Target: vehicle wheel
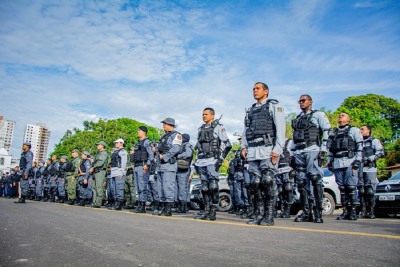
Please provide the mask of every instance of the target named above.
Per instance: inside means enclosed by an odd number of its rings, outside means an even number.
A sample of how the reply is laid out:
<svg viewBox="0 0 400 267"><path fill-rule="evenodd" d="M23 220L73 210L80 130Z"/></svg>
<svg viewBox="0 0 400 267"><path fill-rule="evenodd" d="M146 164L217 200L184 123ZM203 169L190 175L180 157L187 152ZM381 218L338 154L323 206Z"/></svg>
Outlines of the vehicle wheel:
<svg viewBox="0 0 400 267"><path fill-rule="evenodd" d="M332 215L335 209L335 203L334 199L330 194L325 192L324 194L323 203L323 209L322 213L324 216L331 215Z"/></svg>
<svg viewBox="0 0 400 267"><path fill-rule="evenodd" d="M219 195L218 211L225 212L226 212L231 209L233 204L232 201L230 194L229 194L225 192L220 192Z"/></svg>
<svg viewBox="0 0 400 267"><path fill-rule="evenodd" d="M200 210L200 206L198 202L196 201L190 201L190 206L192 210Z"/></svg>

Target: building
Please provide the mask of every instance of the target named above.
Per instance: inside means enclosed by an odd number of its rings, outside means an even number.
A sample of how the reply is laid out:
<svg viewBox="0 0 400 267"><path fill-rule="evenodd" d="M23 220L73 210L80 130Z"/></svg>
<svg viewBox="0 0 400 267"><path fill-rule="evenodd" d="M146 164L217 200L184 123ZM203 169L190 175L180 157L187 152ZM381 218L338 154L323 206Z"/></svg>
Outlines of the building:
<svg viewBox="0 0 400 267"><path fill-rule="evenodd" d="M47 153L49 142L51 132L49 130L44 124L36 123L38 124L27 124L24 137L23 142L27 142L31 143L31 151L33 152L34 156L34 161L37 162L40 160L46 160L47 156Z"/></svg>
<svg viewBox="0 0 400 267"><path fill-rule="evenodd" d="M391 176L392 176L397 173L400 172L400 163L398 164L384 168L383 170L389 171L391 172Z"/></svg>
<svg viewBox="0 0 400 267"><path fill-rule="evenodd" d="M11 159L12 159L8 152L5 148L0 148L0 173L3 173L10 172L11 164Z"/></svg>
<svg viewBox="0 0 400 267"><path fill-rule="evenodd" d="M12 144L14 131L16 123L14 121L6 120L2 117L4 116L0 116L0 148L5 148L9 155L11 150Z"/></svg>

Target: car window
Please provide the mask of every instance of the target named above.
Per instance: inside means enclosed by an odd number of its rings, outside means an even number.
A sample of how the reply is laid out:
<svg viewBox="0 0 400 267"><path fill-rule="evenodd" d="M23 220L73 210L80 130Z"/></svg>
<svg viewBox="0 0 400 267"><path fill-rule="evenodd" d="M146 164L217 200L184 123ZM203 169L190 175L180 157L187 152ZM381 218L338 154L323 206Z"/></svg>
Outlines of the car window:
<svg viewBox="0 0 400 267"><path fill-rule="evenodd" d="M325 168L323 169L324 173L324 177L332 176L334 174L327 168Z"/></svg>
<svg viewBox="0 0 400 267"><path fill-rule="evenodd" d="M395 181L393 180L398 181L399 180L400 182L400 172L397 173L393 175L393 176L388 179L391 181Z"/></svg>

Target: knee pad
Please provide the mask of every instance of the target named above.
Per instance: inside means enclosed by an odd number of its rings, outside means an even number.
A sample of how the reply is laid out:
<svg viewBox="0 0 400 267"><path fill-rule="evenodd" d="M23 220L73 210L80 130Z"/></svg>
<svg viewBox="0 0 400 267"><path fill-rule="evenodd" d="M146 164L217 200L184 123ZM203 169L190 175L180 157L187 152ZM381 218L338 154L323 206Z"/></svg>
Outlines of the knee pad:
<svg viewBox="0 0 400 267"><path fill-rule="evenodd" d="M261 182L264 186L272 184L275 178L275 175L273 171L271 170L266 170L262 172L262 177Z"/></svg>
<svg viewBox="0 0 400 267"><path fill-rule="evenodd" d="M201 186L202 184L201 191L204 195L205 194L209 191L209 186L208 181L201 181Z"/></svg>
<svg viewBox="0 0 400 267"><path fill-rule="evenodd" d="M346 187L341 185L342 186L338 186L339 190L342 192L344 192L346 189Z"/></svg>
<svg viewBox="0 0 400 267"><path fill-rule="evenodd" d="M282 193L283 190L282 185L277 185L277 191L279 194Z"/></svg>
<svg viewBox="0 0 400 267"><path fill-rule="evenodd" d="M345 189L346 187L346 191L347 193L351 193L356 191L356 186L346 186Z"/></svg>
<svg viewBox="0 0 400 267"><path fill-rule="evenodd" d="M284 187L284 191L287 192L291 192L293 190L292 183L285 183L283 189Z"/></svg>
<svg viewBox="0 0 400 267"><path fill-rule="evenodd" d="M300 191L301 188L305 188L306 184L306 180L304 179L299 180L297 181L297 185Z"/></svg>
<svg viewBox="0 0 400 267"><path fill-rule="evenodd" d="M213 180L209 181L209 190L214 193L217 192L218 192L219 188L218 185L218 181L216 180Z"/></svg>
<svg viewBox="0 0 400 267"><path fill-rule="evenodd" d="M321 180L321 176L318 174L310 174L309 176L311 181L314 183L319 182L317 181Z"/></svg>
<svg viewBox="0 0 400 267"><path fill-rule="evenodd" d="M365 193L365 191L364 186L360 186L359 188L359 192L362 197Z"/></svg>
<svg viewBox="0 0 400 267"><path fill-rule="evenodd" d="M366 195L370 197L374 196L374 191L372 187L373 186L368 186L366 189Z"/></svg>
<svg viewBox="0 0 400 267"><path fill-rule="evenodd" d="M259 176L255 174L251 174L250 177L251 178L250 181L250 185L253 190L255 190L259 187L260 181L261 180Z"/></svg>
<svg viewBox="0 0 400 267"><path fill-rule="evenodd" d="M306 172L306 165L296 165L295 168L297 172Z"/></svg>

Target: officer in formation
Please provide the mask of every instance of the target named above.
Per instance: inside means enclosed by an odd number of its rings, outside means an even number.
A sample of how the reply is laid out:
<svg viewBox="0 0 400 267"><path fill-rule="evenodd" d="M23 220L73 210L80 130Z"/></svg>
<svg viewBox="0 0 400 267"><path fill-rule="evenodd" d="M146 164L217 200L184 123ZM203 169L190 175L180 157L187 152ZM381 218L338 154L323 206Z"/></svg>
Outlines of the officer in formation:
<svg viewBox="0 0 400 267"><path fill-rule="evenodd" d="M55 199L57 191L57 186L58 188L57 182L59 170L59 163L57 159L57 155L53 155L51 159L51 163L52 162L49 170L50 180L49 178L50 184L50 202L55 202Z"/></svg>
<svg viewBox="0 0 400 267"><path fill-rule="evenodd" d="M78 193L77 195L79 199L78 205L81 206L85 206L85 204L87 204L90 194L89 193L89 184L91 179L90 170L91 166L91 162L90 160L91 156L89 152L85 151L83 151L81 157L81 161L78 170L78 177L77 181L78 185Z"/></svg>
<svg viewBox="0 0 400 267"><path fill-rule="evenodd" d="M67 156L63 155L62 157L61 155L60 162L59 171L57 177L57 195L58 197L57 202L62 203L64 203L66 200L66 166L68 158Z"/></svg>
<svg viewBox="0 0 400 267"><path fill-rule="evenodd" d="M339 220L357 220L356 209L356 190L358 183L358 170L360 169L361 165L363 146L363 138L358 128L350 125L350 116L346 113L342 112L339 116L338 120L339 128L334 129L330 134L327 146L328 150L328 155L327 166L334 172L341 196L341 201L343 208L343 213L336 218Z"/></svg>
<svg viewBox="0 0 400 267"><path fill-rule="evenodd" d="M2 173L1 177L0 178L0 197L6 196L6 190L5 190L7 183L7 178L9 173L7 171L6 173Z"/></svg>
<svg viewBox="0 0 400 267"><path fill-rule="evenodd" d="M156 215L167 216L172 216L172 207L174 203L175 188L176 184L177 160L177 155L181 149L182 143L182 135L174 129L176 126L174 118L166 117L161 123L163 124L163 128L165 132L158 142L157 149L158 172L159 192L159 198L161 207L160 212Z"/></svg>
<svg viewBox="0 0 400 267"><path fill-rule="evenodd" d="M134 147L133 145L130 149L128 156L127 163L126 180L125 178L124 194L125 206L124 204L123 209L131 209L134 207L136 200L136 186L134 177L133 172L134 174Z"/></svg>
<svg viewBox="0 0 400 267"><path fill-rule="evenodd" d="M30 171L28 179L29 189L28 193L29 199L29 200L33 200L36 197L35 184L37 167L37 163L36 162L32 162L32 167Z"/></svg>
<svg viewBox="0 0 400 267"><path fill-rule="evenodd" d="M20 183L20 191L21 193L20 198L14 203L24 203L28 193L29 187L28 177L32 167L33 159L33 154L30 150L31 146L31 144L27 142L26 141L23 145L21 157L19 165L19 171L14 175L18 175L20 178L19 185ZM16 187L16 182L14 182L14 187Z"/></svg>
<svg viewBox="0 0 400 267"><path fill-rule="evenodd" d="M112 194L114 197L113 202L114 200L114 205L108 208L114 210L121 210L123 205L124 199L124 190L126 173L127 157L127 153L124 147L124 139L118 139L114 141L115 148L116 148L111 157L111 170L110 177L111 177L110 181L111 183L107 186L110 186Z"/></svg>
<svg viewBox="0 0 400 267"><path fill-rule="evenodd" d="M185 133L182 136L182 144L181 149L177 155L177 167L175 193L175 202L179 204L177 204L177 213L187 213L187 185L190 173L190 169L193 157L194 150L192 146L189 141L190 141L190 136Z"/></svg>
<svg viewBox="0 0 400 267"><path fill-rule="evenodd" d="M105 141L101 141L97 143L97 149L98 151L94 158L92 165L90 169L90 172L92 176L93 201L91 206L94 208L100 208L105 200L106 184L106 171L108 163L108 154L106 150L105 151L106 145Z"/></svg>
<svg viewBox="0 0 400 267"><path fill-rule="evenodd" d="M146 211L145 207L148 195L148 187L150 172L150 168L154 161L154 154L152 150L152 143L147 137L148 128L144 126L140 126L137 131L137 135L140 141L134 146L133 160L134 168L134 180L137 187L139 198L138 207L133 211L136 213L145 213Z"/></svg>
<svg viewBox="0 0 400 267"><path fill-rule="evenodd" d="M232 147L227 135L225 128L219 123L219 119L215 120L215 112L213 108L208 107L203 110L202 116L204 124L199 129L196 147L198 151L198 156L195 165L201 180L201 190L204 206L204 210L194 218L205 220L216 220L216 212L218 207L219 197L219 188L218 184L219 180L218 172L225 158L228 154Z"/></svg>
<svg viewBox="0 0 400 267"><path fill-rule="evenodd" d="M36 180L35 181L35 200L37 201L41 201L43 198L43 183L44 183L43 179L43 175L45 168L45 161L43 160L39 160L38 168L37 168L35 176Z"/></svg>
<svg viewBox="0 0 400 267"><path fill-rule="evenodd" d="M286 129L285 120L285 114L282 107L277 100L272 99L268 99L269 89L265 83L257 82L253 88L253 97L257 102L250 107L246 112L245 127L243 134L242 147L242 156L249 162L250 183L255 193L258 214L255 219L248 221L248 224L254 224L266 226L274 225L274 216L276 188L276 180L275 176L278 164L280 154L282 154L285 142L285 133Z"/></svg>
<svg viewBox="0 0 400 267"><path fill-rule="evenodd" d="M244 182L244 162L241 157L241 150L236 150L233 154L233 158L230 163L230 174L232 174L231 182L232 184L232 191L231 196L233 200L234 206L232 211L227 213L239 215L239 216L247 212L248 205L247 192L243 189L245 189Z"/></svg>
<svg viewBox="0 0 400 267"><path fill-rule="evenodd" d="M283 152L280 156L280 158L276 177L277 183L277 192L279 199L279 206L277 203L277 210L281 210L281 213L279 215L280 218L290 218L290 210L292 205L294 201L293 192L294 179L295 173L292 166L293 164L293 152L290 150L293 145L293 139L287 139L284 148Z"/></svg>
<svg viewBox="0 0 400 267"><path fill-rule="evenodd" d="M383 147L380 141L376 139L371 136L371 126L365 125L360 128L360 132L363 138L363 161L362 168L360 168L360 171L358 187L360 195L361 212L358 217L361 218L375 219L374 211L375 203L375 192L377 180L377 168L376 161L380 158L384 157L384 152Z"/></svg>
<svg viewBox="0 0 400 267"><path fill-rule="evenodd" d="M295 164L296 168L296 181L300 197L303 212L295 218L294 222L306 222L323 223L322 215L323 205L323 172L321 159L323 159L326 153L326 145L331 127L328 119L325 113L317 110L312 109L313 99L308 95L301 95L298 102L302 111L292 122ZM315 204L312 198L311 185L312 185ZM312 216L314 208L314 218Z"/></svg>
<svg viewBox="0 0 400 267"><path fill-rule="evenodd" d="M154 211L153 212L153 215L156 215L160 213L159 204L159 185L157 177L158 177L157 165L158 165L156 158L155 156L151 166L150 171L148 186L148 198L151 203L150 206L150 210ZM158 144L153 144L153 151L157 145Z"/></svg>

